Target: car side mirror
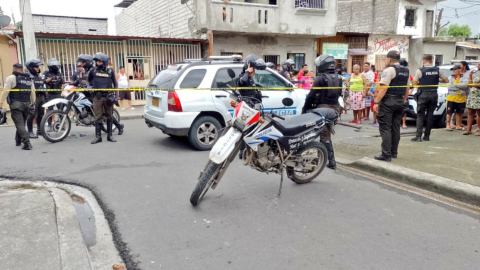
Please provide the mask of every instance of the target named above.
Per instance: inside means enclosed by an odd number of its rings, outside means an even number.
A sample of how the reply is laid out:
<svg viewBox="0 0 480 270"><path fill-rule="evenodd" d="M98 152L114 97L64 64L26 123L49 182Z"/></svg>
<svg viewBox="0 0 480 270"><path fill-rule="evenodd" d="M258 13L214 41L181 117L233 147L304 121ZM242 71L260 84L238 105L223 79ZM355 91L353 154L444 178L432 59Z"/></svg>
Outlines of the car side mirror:
<svg viewBox="0 0 480 270"><path fill-rule="evenodd" d="M228 68L227 71L228 74L231 79L234 79L235 77L236 76L234 71L230 68Z"/></svg>
<svg viewBox="0 0 480 270"><path fill-rule="evenodd" d="M285 107L289 107L293 105L294 103L293 99L289 98L284 98L282 101L282 102Z"/></svg>

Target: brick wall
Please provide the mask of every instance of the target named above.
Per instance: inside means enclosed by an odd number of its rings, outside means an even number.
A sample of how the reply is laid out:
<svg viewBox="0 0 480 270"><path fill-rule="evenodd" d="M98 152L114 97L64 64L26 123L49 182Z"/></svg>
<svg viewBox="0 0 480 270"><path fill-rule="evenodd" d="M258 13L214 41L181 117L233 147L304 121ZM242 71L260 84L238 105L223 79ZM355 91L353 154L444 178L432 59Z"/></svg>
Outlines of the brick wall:
<svg viewBox="0 0 480 270"><path fill-rule="evenodd" d="M191 29L194 15L190 9L195 10L193 1L190 1L185 5L179 1L161 0L138 0L128 8L123 10L120 14L116 16L116 31L117 35L128 36L163 37L188 38L193 38Z"/></svg>
<svg viewBox="0 0 480 270"><path fill-rule="evenodd" d="M33 20L35 32L55 33L78 34L85 34L104 35L108 35L108 20L103 20L86 18L64 17L47 16L37 15L33 15ZM96 31L91 31L88 29L96 29Z"/></svg>
<svg viewBox="0 0 480 270"><path fill-rule="evenodd" d="M399 6L398 0L359 0L354 1L338 1L338 13L337 32L356 33L371 33L394 34L396 33L397 29L398 5Z"/></svg>

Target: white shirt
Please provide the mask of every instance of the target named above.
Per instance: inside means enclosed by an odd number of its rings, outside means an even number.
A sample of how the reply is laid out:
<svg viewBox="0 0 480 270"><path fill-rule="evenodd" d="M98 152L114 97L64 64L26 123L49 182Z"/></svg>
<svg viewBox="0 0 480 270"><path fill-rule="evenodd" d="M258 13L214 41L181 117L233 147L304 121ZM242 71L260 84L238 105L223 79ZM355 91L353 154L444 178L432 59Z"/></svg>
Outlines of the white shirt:
<svg viewBox="0 0 480 270"><path fill-rule="evenodd" d="M129 88L128 82L128 78L126 74L123 74L119 73L119 77L117 81L118 85L118 87L124 89Z"/></svg>

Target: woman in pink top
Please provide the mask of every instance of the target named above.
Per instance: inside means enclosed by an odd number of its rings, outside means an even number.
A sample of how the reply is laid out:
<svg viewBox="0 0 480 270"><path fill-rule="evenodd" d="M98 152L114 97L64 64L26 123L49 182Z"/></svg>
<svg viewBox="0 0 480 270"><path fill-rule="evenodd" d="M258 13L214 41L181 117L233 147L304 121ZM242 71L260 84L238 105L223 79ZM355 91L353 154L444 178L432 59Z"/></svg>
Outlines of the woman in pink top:
<svg viewBox="0 0 480 270"><path fill-rule="evenodd" d="M313 84L313 79L314 73L315 72L306 70L303 77L299 78L300 81L304 81L304 83L300 85L301 84L299 84L301 88L307 90L311 90L311 88Z"/></svg>

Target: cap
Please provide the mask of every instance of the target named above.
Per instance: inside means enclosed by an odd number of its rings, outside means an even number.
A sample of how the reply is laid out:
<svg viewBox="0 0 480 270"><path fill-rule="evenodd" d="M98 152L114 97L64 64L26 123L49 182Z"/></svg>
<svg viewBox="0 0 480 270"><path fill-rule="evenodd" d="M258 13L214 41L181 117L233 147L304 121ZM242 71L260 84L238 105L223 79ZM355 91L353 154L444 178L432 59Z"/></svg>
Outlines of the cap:
<svg viewBox="0 0 480 270"><path fill-rule="evenodd" d="M398 51L392 50L393 51L389 51L387 54L387 58L396 59L396 60L400 60L400 53L399 55Z"/></svg>
<svg viewBox="0 0 480 270"><path fill-rule="evenodd" d="M83 65L81 64L77 64L76 67L83 67Z"/></svg>
<svg viewBox="0 0 480 270"><path fill-rule="evenodd" d="M23 65L19 64L20 63L15 63L13 66L13 68L18 68L19 69L23 68Z"/></svg>
<svg viewBox="0 0 480 270"><path fill-rule="evenodd" d="M462 68L458 65L454 65L450 70L455 70L460 69Z"/></svg>

